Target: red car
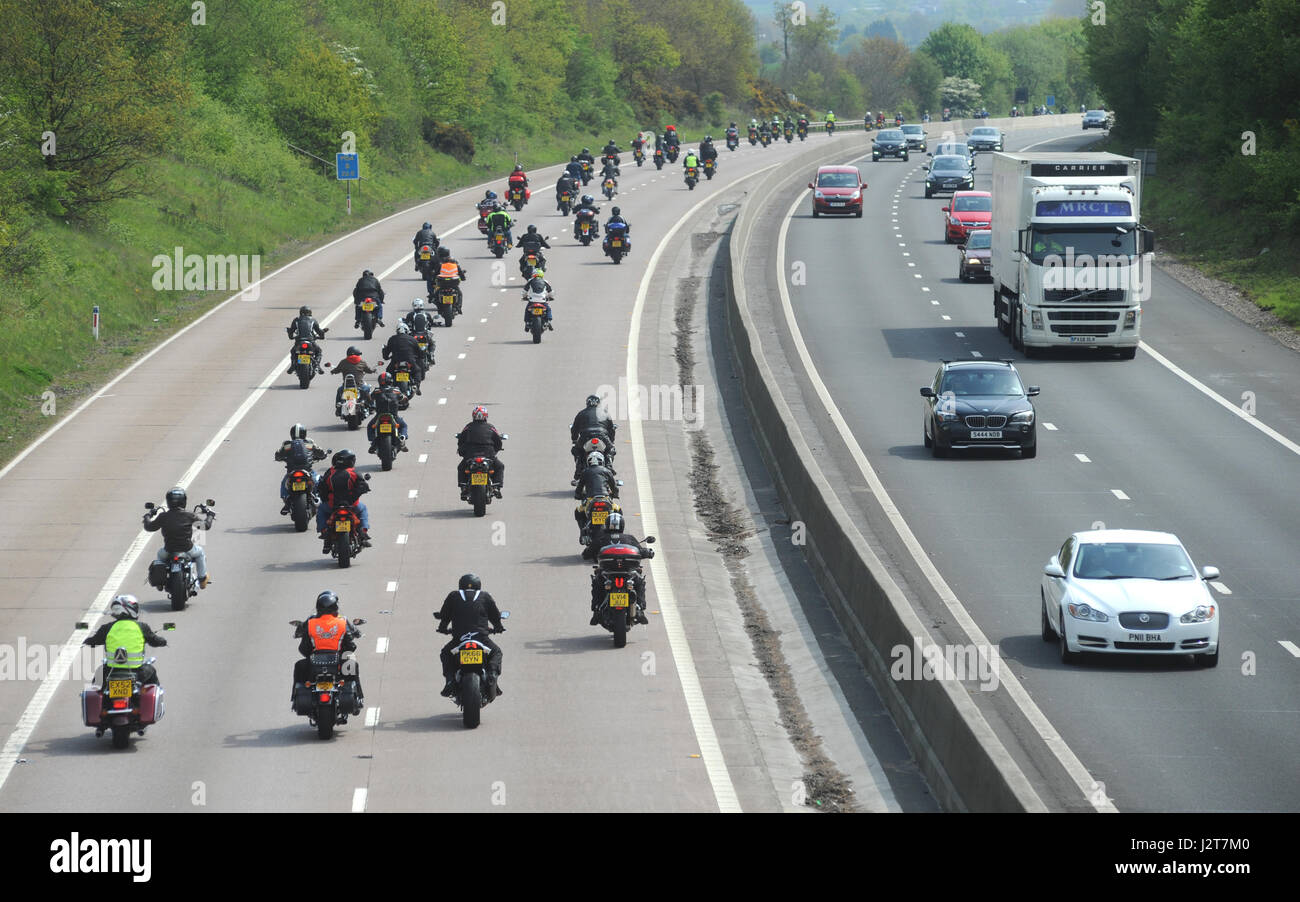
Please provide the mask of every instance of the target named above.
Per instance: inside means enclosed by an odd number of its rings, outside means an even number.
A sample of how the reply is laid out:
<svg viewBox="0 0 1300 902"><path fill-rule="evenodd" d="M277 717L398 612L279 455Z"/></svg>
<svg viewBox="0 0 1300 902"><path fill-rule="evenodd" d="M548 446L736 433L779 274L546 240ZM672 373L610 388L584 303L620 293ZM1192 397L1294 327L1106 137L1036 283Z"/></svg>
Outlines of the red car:
<svg viewBox="0 0 1300 902"><path fill-rule="evenodd" d="M951 204L941 208L944 215L945 243L964 243L972 230L991 228L991 191L958 191L953 194Z"/></svg>
<svg viewBox="0 0 1300 902"><path fill-rule="evenodd" d="M814 190L812 215L816 217L823 213L851 213L860 218L863 214L862 194L867 186L856 167L848 166L824 166L819 168L814 181L808 183L808 187Z"/></svg>

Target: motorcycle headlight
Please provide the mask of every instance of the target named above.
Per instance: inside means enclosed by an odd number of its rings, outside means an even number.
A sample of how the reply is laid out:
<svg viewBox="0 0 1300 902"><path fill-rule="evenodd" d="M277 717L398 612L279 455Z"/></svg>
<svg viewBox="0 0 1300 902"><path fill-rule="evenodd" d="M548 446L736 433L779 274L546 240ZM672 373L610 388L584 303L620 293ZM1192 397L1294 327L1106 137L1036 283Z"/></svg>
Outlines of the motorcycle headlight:
<svg viewBox="0 0 1300 902"><path fill-rule="evenodd" d="M1071 603L1067 607L1071 616L1077 619L1095 622L1108 622L1109 616L1103 612L1093 609L1088 604L1077 604Z"/></svg>
<svg viewBox="0 0 1300 902"><path fill-rule="evenodd" d="M1185 624L1196 623L1202 623L1210 621L1214 619L1216 612L1215 605L1199 605L1194 609L1183 614L1180 618L1180 622Z"/></svg>
<svg viewBox="0 0 1300 902"><path fill-rule="evenodd" d="M1013 415L1009 420L1013 424L1027 425L1033 423L1034 419L1034 411L1024 411Z"/></svg>

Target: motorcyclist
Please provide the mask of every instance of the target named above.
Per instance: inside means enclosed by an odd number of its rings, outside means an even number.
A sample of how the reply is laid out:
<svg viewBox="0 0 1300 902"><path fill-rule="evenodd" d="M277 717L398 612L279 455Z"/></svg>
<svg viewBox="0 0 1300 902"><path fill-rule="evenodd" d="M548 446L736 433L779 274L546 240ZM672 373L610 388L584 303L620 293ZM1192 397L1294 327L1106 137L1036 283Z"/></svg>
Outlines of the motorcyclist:
<svg viewBox="0 0 1300 902"><path fill-rule="evenodd" d="M467 280L467 275L456 259L452 257L449 247L443 246L438 250L440 265L435 277L439 282L456 280L456 295L455 312L458 314L462 312L463 295L458 283ZM428 288L430 297L434 296L436 286L430 282Z"/></svg>
<svg viewBox="0 0 1300 902"><path fill-rule="evenodd" d="M195 545L193 541L193 529L210 530L216 514L209 510L203 515L186 509L188 493L178 485L167 491L165 499L167 509L153 508L144 514L143 527L147 532L163 531L164 547L157 552L156 561L167 562L173 554L182 554L195 563L200 588L206 588L211 581L207 572L205 551L201 545Z"/></svg>
<svg viewBox="0 0 1300 902"><path fill-rule="evenodd" d="M411 309L403 318L403 322L409 327L412 333L424 332L430 330L433 325L433 315L425 308L425 299L417 297L412 300Z"/></svg>
<svg viewBox="0 0 1300 902"><path fill-rule="evenodd" d="M604 148L602 148L602 159L613 164L615 177L620 174L620 158L621 150L615 142L613 138L610 138Z"/></svg>
<svg viewBox="0 0 1300 902"><path fill-rule="evenodd" d="M798 120L797 125L798 130L806 134L809 124L807 117L803 115L801 115Z"/></svg>
<svg viewBox="0 0 1300 902"><path fill-rule="evenodd" d="M630 253L630 225L621 215L620 207L614 206L611 210L611 214L605 225L605 236L601 246L608 255L609 247L610 225L621 225L623 236L623 249L625 254Z"/></svg>
<svg viewBox="0 0 1300 902"><path fill-rule="evenodd" d="M367 437L370 442L369 453L376 453L378 433L377 427L379 414L391 414L397 423L401 450L407 450L408 427L406 422L400 415L400 411L406 409L409 405L407 398L398 388L392 376L386 372L379 375L377 390L372 393L372 402L375 412L367 426Z"/></svg>
<svg viewBox="0 0 1300 902"><path fill-rule="evenodd" d="M491 595L481 590L481 579L476 575L468 572L459 579L458 590L449 593L436 616L440 619L437 632L451 635L452 639L442 649L440 654L446 683L440 695L451 698L455 693L454 679L458 663L452 652L460 643L462 637L472 632L478 633L476 640L488 649L487 672L489 682L494 683L497 694L503 694L499 685L504 653L488 634L505 632L499 609Z"/></svg>
<svg viewBox="0 0 1300 902"><path fill-rule="evenodd" d="M577 156L578 161L582 165L580 177L584 186L589 180L588 172L594 172L595 168L595 160L588 147L584 147L581 152Z"/></svg>
<svg viewBox="0 0 1300 902"><path fill-rule="evenodd" d="M374 300L376 304L376 318L378 325L383 326L383 308L384 292L379 281L370 269L366 269L358 280L353 291L355 319L354 328L360 328L360 306L363 300L368 297Z"/></svg>
<svg viewBox="0 0 1300 902"><path fill-rule="evenodd" d="M574 238L578 239L580 234L579 225L580 214L584 211L589 211L592 215L592 229L593 237L599 237L599 233L600 229L598 220L594 218L599 215L600 209L595 203L592 195L588 194L582 196L579 204L574 211L575 215L574 226Z"/></svg>
<svg viewBox="0 0 1300 902"><path fill-rule="evenodd" d="M769 139L773 138L770 124L765 120L758 125L758 134L761 141L765 137Z"/></svg>
<svg viewBox="0 0 1300 902"><path fill-rule="evenodd" d="M320 364L321 350L314 340L318 338L323 339L328 329L322 329L313 317L311 309L306 306L301 306L298 315L286 329L287 336L295 342L295 347L291 351L289 357L289 367L285 373L292 374L296 368L297 344L303 341L310 342L314 368L318 374L323 374Z"/></svg>
<svg viewBox="0 0 1300 902"><path fill-rule="evenodd" d="M550 283L546 280L544 271L540 269L534 269L528 277L528 280L523 287L524 315L524 325L525 331L529 331L529 309L532 303L542 302L546 306L547 312L545 318L546 328L551 329L552 325L551 305L553 301L553 289Z"/></svg>
<svg viewBox="0 0 1300 902"><path fill-rule="evenodd" d="M795 126L795 124L788 112L784 117L783 126L783 130L793 133Z"/></svg>
<svg viewBox="0 0 1300 902"><path fill-rule="evenodd" d="M155 667L145 662L144 649L146 644L152 647L163 647L167 645L167 639L155 633L149 625L139 620L139 603L135 595L121 594L113 598L108 611L114 620L105 623L83 641L83 646L95 647L102 646L106 649L103 667L103 685L107 686L109 670L134 670L142 685L160 685Z"/></svg>
<svg viewBox="0 0 1300 902"><path fill-rule="evenodd" d="M630 140L630 146L634 152L640 151L644 154L645 141L640 132Z"/></svg>
<svg viewBox="0 0 1300 902"><path fill-rule="evenodd" d="M307 438L307 428L300 423L290 427L290 440L283 442L274 455L275 461L285 463L286 471L280 482L280 494L283 504L281 511L282 515L289 513L288 473L296 469L306 470L312 477L312 489L314 494L320 476L312 471L313 463L325 459L327 453L313 441Z"/></svg>
<svg viewBox="0 0 1300 902"><path fill-rule="evenodd" d="M605 444L605 456L610 459L612 472L612 459L615 455L614 446L615 435L617 426L609 416L602 417L600 396L593 394L586 398L585 407L577 413L571 426L572 455L575 463L575 473L572 485L576 485L583 466L583 460L586 453L586 444L590 438L597 437Z"/></svg>
<svg viewBox="0 0 1300 902"><path fill-rule="evenodd" d="M410 330L405 322L399 322L394 335L389 338L382 350L382 358L389 361L387 374L395 378L399 364L405 362L411 364L411 377L415 382L415 394L422 394L420 386L427 372L422 352L414 338L410 334ZM371 399L373 405L374 400L373 395Z"/></svg>
<svg viewBox="0 0 1300 902"><path fill-rule="evenodd" d="M582 174L582 167L578 155L572 155L570 160L566 167L565 172L573 178L581 182Z"/></svg>
<svg viewBox="0 0 1300 902"><path fill-rule="evenodd" d="M836 123L837 119L833 111L829 109L826 114L825 120L828 125L832 125Z"/></svg>
<svg viewBox="0 0 1300 902"><path fill-rule="evenodd" d="M560 209L560 201L561 195L567 191L571 199L577 196L580 183L580 175L575 175L567 169L557 180L556 187L556 197L557 209Z"/></svg>
<svg viewBox="0 0 1300 902"><path fill-rule="evenodd" d="M336 406L342 403L342 396L345 378L348 374L354 376L362 400L367 399L371 388L364 382L364 375L373 374L377 371L362 359L360 349L355 346L349 346L344 360L332 369L334 374L340 377L340 383L336 393Z"/></svg>
<svg viewBox="0 0 1300 902"><path fill-rule="evenodd" d="M665 148L672 147L680 147L680 138L674 125L668 125L665 129L664 140Z"/></svg>
<svg viewBox="0 0 1300 902"><path fill-rule="evenodd" d="M479 215L478 226L481 233L487 235L486 217L494 210L499 208L498 195L493 191L489 189L485 193L484 199L478 202L475 207Z"/></svg>
<svg viewBox="0 0 1300 902"><path fill-rule="evenodd" d="M512 188L519 186L527 188L529 184L529 180L521 164L516 164L512 172L508 177L508 185Z"/></svg>
<svg viewBox="0 0 1300 902"><path fill-rule="evenodd" d="M507 243L507 248L513 247L512 222L510 214L503 208L498 205L487 217L486 223L489 235L499 231L505 235Z"/></svg>
<svg viewBox="0 0 1300 902"><path fill-rule="evenodd" d="M619 498L619 487L614 473L606 464L605 456L601 452L593 451L586 456L586 465L579 474L575 495L580 501L602 495L615 498ZM580 526L584 525L585 503L575 511L575 516Z"/></svg>
<svg viewBox="0 0 1300 902"><path fill-rule="evenodd" d="M310 658L314 652L335 651L340 652L340 670L354 682L358 706L364 705L364 695L359 675L359 667L355 659L348 659L344 667L344 655L357 650L355 639L361 637L361 632L354 624L339 616L339 598L331 589L318 594L316 602L316 615L308 619L297 628L295 635L300 641L298 649L301 657L294 665L294 687L305 685L312 676Z"/></svg>
<svg viewBox="0 0 1300 902"><path fill-rule="evenodd" d="M541 252L542 248L551 248L545 237L539 233L535 225L530 224L525 233L520 239L518 245L521 250L520 267L522 275L527 279L528 273L524 271L526 267L525 259L530 252L536 254L540 265L544 265L544 257Z"/></svg>
<svg viewBox="0 0 1300 902"><path fill-rule="evenodd" d="M413 238L415 268L418 273L420 270L419 259L420 247L428 245L431 250L436 252L439 245L439 241L430 223L426 221Z"/></svg>
<svg viewBox="0 0 1300 902"><path fill-rule="evenodd" d="M471 420L457 436L457 453L460 459L457 465L457 479L463 493L469 487L468 476L465 470L469 458L482 456L494 460L494 485L498 498L503 487L504 465L497 456L502 448L502 438L497 429L489 423L486 408L477 405L473 410Z"/></svg>
<svg viewBox="0 0 1300 902"><path fill-rule="evenodd" d="M714 160L716 165L716 161L718 156L718 152L713 142L711 135L706 135L700 146L699 155L702 161Z"/></svg>
<svg viewBox="0 0 1300 902"><path fill-rule="evenodd" d="M371 489L369 485L355 470L356 454L347 449L334 453L331 468L324 473L318 483L323 502L318 508L317 515L318 533L325 543L322 553L329 553L332 537L325 532L326 522L335 508L345 505L355 506L361 519L361 544L365 547L370 547L368 508L359 498Z"/></svg>
<svg viewBox="0 0 1300 902"><path fill-rule="evenodd" d="M621 172L620 168L611 161L606 161L603 165L601 170L600 177L602 181L602 187L604 179L611 178L615 180L615 185L617 185L617 180Z"/></svg>
<svg viewBox="0 0 1300 902"><path fill-rule="evenodd" d="M683 165L684 171L694 168L698 170L700 164L698 154L694 151L688 150L683 158Z"/></svg>
<svg viewBox="0 0 1300 902"><path fill-rule="evenodd" d="M601 540L601 547L595 550L595 559L599 561L599 551L614 545L630 546L638 550L641 560L654 558L654 550L648 547L631 535L624 533L624 518L620 512L612 512L608 515L606 536ZM647 603L645 578L639 566L628 573L638 599L638 608L635 619L637 623L648 624L648 620L644 614ZM591 626L600 625L596 610L603 600L604 586L604 575L598 562L591 578L592 600L592 613Z"/></svg>

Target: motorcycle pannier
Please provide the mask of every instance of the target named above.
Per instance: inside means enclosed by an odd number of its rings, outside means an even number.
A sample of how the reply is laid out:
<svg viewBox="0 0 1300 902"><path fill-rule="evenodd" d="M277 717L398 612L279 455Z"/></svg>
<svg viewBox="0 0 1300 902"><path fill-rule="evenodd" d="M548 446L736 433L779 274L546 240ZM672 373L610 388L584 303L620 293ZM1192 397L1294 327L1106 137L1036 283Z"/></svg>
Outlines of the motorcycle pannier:
<svg viewBox="0 0 1300 902"><path fill-rule="evenodd" d="M163 590L166 588L169 571L169 566L167 562L155 560L150 563L148 571L148 582L154 589Z"/></svg>

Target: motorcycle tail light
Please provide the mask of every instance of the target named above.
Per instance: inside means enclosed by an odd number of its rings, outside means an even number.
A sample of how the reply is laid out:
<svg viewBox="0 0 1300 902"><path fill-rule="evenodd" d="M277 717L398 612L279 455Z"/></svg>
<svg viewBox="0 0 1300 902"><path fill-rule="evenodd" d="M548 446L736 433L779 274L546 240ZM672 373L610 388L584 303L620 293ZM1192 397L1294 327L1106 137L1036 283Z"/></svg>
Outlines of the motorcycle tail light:
<svg viewBox="0 0 1300 902"><path fill-rule="evenodd" d="M598 502L593 505L593 509L598 510L606 510L607 506L605 502Z"/></svg>
<svg viewBox="0 0 1300 902"><path fill-rule="evenodd" d="M308 350L309 346L309 344L305 342L304 341L301 345L301 349L304 350Z"/></svg>
<svg viewBox="0 0 1300 902"><path fill-rule="evenodd" d="M479 647L477 643L473 642L468 642L465 647L471 649L476 649Z"/></svg>
<svg viewBox="0 0 1300 902"><path fill-rule="evenodd" d="M330 700L330 693L320 693L320 701L323 703L328 703Z"/></svg>
<svg viewBox="0 0 1300 902"><path fill-rule="evenodd" d="M292 476L295 478L306 478L306 473L300 470L298 470L293 472Z"/></svg>
<svg viewBox="0 0 1300 902"><path fill-rule="evenodd" d="M616 577L614 582L616 587L621 588L624 586L625 580L623 577Z"/></svg>
<svg viewBox="0 0 1300 902"><path fill-rule="evenodd" d="M129 699L115 699L113 702L114 709L119 709L126 708L129 703Z"/></svg>

